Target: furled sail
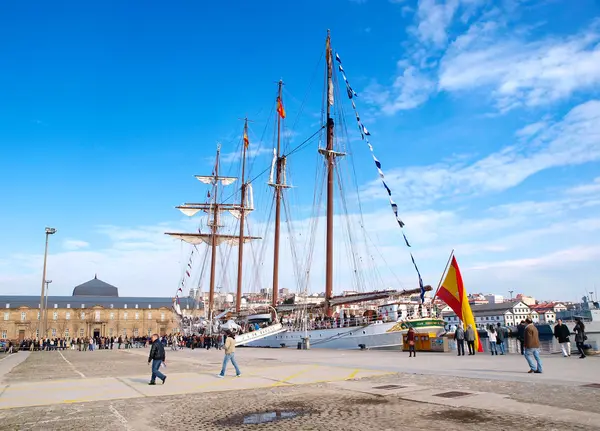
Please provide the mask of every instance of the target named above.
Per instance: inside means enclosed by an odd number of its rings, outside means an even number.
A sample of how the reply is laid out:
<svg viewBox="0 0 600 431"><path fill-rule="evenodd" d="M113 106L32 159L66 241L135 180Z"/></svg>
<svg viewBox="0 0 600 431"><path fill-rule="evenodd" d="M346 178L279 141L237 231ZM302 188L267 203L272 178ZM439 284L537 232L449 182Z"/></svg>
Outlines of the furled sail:
<svg viewBox="0 0 600 431"><path fill-rule="evenodd" d="M220 181L222 185L226 186L231 184L237 180L237 178L236 177L214 176L206 176L196 175L195 177L200 181L205 184L210 184L214 185L218 181Z"/></svg>
<svg viewBox="0 0 600 431"><path fill-rule="evenodd" d="M213 237L217 246L221 244L226 243L230 245L238 245L239 239L238 235L218 235L206 234L184 233L166 233L166 235L179 239L187 243L194 245L202 244L203 243L211 245ZM259 237L246 236L242 239L244 243L257 239L262 239Z"/></svg>
<svg viewBox="0 0 600 431"><path fill-rule="evenodd" d="M249 210L254 210L254 206L253 191L251 183L247 184L246 208Z"/></svg>
<svg viewBox="0 0 600 431"><path fill-rule="evenodd" d="M269 179L269 184L274 184L274 178L275 166L277 159L277 152L275 148L273 151L273 158L271 166L270 174Z"/></svg>
<svg viewBox="0 0 600 431"><path fill-rule="evenodd" d="M212 214L215 208L219 211L229 211L233 213L232 211L239 211L240 206L235 204L220 204L216 205L209 203L188 203L175 207L178 209L185 215L191 217L197 214L198 212L203 211L207 213Z"/></svg>
<svg viewBox="0 0 600 431"><path fill-rule="evenodd" d="M203 210L204 209L184 206L178 206L177 209L178 209L185 215L191 217L195 215L199 212Z"/></svg>

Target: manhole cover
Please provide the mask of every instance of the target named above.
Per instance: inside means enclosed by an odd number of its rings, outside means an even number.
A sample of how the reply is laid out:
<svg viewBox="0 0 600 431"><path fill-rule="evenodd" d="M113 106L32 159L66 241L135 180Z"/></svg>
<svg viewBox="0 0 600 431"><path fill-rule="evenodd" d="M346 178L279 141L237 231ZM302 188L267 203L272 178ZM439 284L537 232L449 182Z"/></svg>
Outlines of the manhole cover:
<svg viewBox="0 0 600 431"><path fill-rule="evenodd" d="M273 361L277 360L278 359L272 358L257 358L258 360Z"/></svg>
<svg viewBox="0 0 600 431"><path fill-rule="evenodd" d="M443 393L437 394L433 395L435 396L445 398L454 398L470 395L470 393L457 391L452 391Z"/></svg>
<svg viewBox="0 0 600 431"><path fill-rule="evenodd" d="M395 385L385 385L383 386L373 387L373 389L390 390L395 389L399 389L404 388L407 386Z"/></svg>
<svg viewBox="0 0 600 431"><path fill-rule="evenodd" d="M600 384L598 383L593 383L589 384L583 385L583 387L594 388L600 389Z"/></svg>

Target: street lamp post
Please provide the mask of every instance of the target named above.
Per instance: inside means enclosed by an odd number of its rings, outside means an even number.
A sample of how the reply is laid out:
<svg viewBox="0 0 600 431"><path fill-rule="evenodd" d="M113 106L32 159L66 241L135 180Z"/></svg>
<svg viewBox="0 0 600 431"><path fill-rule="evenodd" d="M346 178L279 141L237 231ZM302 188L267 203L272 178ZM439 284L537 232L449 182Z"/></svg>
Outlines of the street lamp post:
<svg viewBox="0 0 600 431"><path fill-rule="evenodd" d="M510 299L512 302L513 296L513 290L510 290L508 291L510 295Z"/></svg>
<svg viewBox="0 0 600 431"><path fill-rule="evenodd" d="M51 280L47 280L45 281L46 287L45 295L44 308L44 324L46 333L43 335L45 336L47 335L48 327L48 311L47 307L48 303L49 285L53 281Z"/></svg>
<svg viewBox="0 0 600 431"><path fill-rule="evenodd" d="M45 299L46 275L47 261L48 248L49 236L55 234L57 230L54 228L45 227L45 231L46 237L45 244L45 248L43 268L42 284L41 288L40 307L40 319L38 327L38 336L42 338L42 334L45 334L46 332L44 317L44 313L45 305L44 303Z"/></svg>

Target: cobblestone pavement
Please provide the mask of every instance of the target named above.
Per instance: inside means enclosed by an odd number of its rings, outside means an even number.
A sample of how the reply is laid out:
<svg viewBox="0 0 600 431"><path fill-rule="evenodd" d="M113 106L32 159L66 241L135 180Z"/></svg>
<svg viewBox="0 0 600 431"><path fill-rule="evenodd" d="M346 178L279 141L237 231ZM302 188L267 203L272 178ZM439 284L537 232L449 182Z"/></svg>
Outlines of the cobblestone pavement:
<svg viewBox="0 0 600 431"><path fill-rule="evenodd" d="M457 377L411 374L400 373L393 379L395 384L412 384L450 390L486 392L507 395L512 399L519 401L563 408L600 413L600 388L596 388L581 386L569 386L551 385L542 383L519 382L492 380L472 379ZM389 376L371 378L372 382L388 383L392 380Z"/></svg>
<svg viewBox="0 0 600 431"><path fill-rule="evenodd" d="M388 385L415 385L440 390L473 391L507 395L512 399L531 406L532 413L526 415L462 407L458 408L436 403L407 401L400 393L384 396L343 389L333 383L324 383L219 392L211 392L119 399L116 393L113 400L77 403L68 402L46 406L0 410L0 430L78 430L85 426L86 430L223 430L234 429L353 430L374 428L379 431L407 428L418 430L469 430L492 429L585 430L600 429L600 421L591 425L581 425L555 415L550 419L534 414L536 404L579 410L581 414L600 413L600 390L578 384L562 385L547 381L504 381L498 379L496 370L495 379L470 378L413 373L399 373L359 380L373 386ZM4 377L1 383L17 385L24 382L79 379L83 382L94 377L126 377L148 371L145 361L146 350L141 349L132 351L58 352L33 353ZM168 373L212 373L220 367L221 352L184 352L179 356L174 352L169 354ZM283 362L277 359L277 354L265 351L248 351L238 360L243 369L250 371L255 367L281 366Z"/></svg>
<svg viewBox="0 0 600 431"><path fill-rule="evenodd" d="M305 386L298 386L265 390L251 390L234 393L208 393L189 396L178 396L73 404L10 410L0 413L0 430L78 430L84 427L88 430L215 430L242 429L271 430L280 429L309 430L356 430L360 429L393 430L408 428L419 430L444 430L519 429L553 430L559 429L582 430L598 429L558 422L552 422L462 408L458 409L443 406L410 402L394 397L383 397L336 390L325 384ZM258 422L278 415L284 419L265 423L245 424L244 421Z"/></svg>

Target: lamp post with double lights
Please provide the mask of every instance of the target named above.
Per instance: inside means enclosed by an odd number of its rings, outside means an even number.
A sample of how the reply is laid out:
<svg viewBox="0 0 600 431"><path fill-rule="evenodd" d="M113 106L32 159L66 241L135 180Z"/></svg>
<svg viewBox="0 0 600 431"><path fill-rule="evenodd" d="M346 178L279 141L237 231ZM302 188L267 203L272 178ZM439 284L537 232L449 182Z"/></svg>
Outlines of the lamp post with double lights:
<svg viewBox="0 0 600 431"><path fill-rule="evenodd" d="M40 318L38 328L38 337L45 337L46 333L45 322L45 293L46 281L47 258L48 250L49 236L54 234L58 231L54 228L46 227L45 230L46 237L45 244L45 248L43 268L42 281L41 289L40 306L41 311L40 314Z"/></svg>

